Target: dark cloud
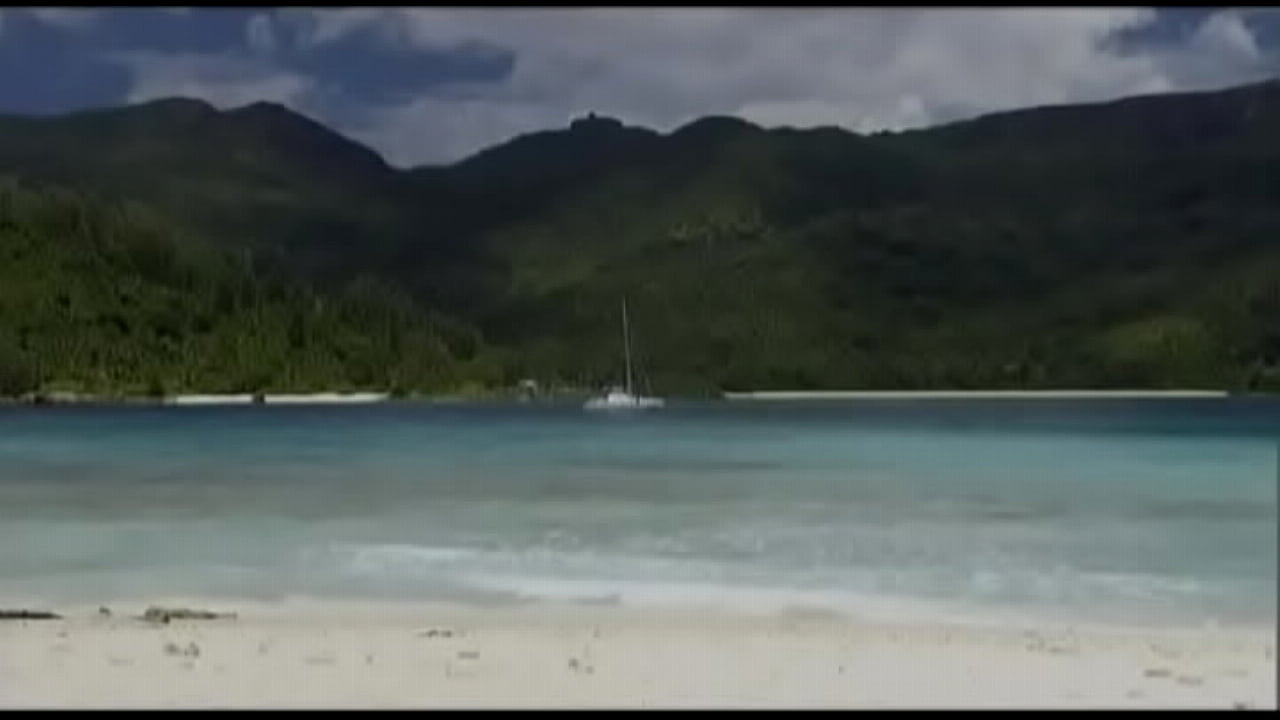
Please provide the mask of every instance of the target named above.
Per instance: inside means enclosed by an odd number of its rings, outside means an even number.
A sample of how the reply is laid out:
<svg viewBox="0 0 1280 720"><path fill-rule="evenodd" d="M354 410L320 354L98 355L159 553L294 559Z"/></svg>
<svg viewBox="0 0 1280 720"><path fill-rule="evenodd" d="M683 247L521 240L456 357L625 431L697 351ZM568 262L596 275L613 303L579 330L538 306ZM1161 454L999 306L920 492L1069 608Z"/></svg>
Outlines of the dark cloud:
<svg viewBox="0 0 1280 720"><path fill-rule="evenodd" d="M126 8L100 11L90 21L71 24L40 19L31 11L9 11L5 16L0 54L0 110L19 113L51 113L124 102L129 95L136 70L121 59L143 54L148 57L260 58L263 68L308 78L315 84L314 102L337 114L358 105L382 105L407 101L447 81L497 81L510 72L514 57L498 48L474 42L449 51L417 48L406 44L388 45L372 33L353 33L321 46L302 41L307 28L294 20L281 21L278 10L267 8L198 9L183 13L159 9Z"/></svg>
<svg viewBox="0 0 1280 720"><path fill-rule="evenodd" d="M0 37L0 111L12 113L47 114L82 108L115 104L124 98L131 86L131 76L127 69L104 60L96 51L83 49L76 36L63 28L46 23L25 12L6 11Z"/></svg>

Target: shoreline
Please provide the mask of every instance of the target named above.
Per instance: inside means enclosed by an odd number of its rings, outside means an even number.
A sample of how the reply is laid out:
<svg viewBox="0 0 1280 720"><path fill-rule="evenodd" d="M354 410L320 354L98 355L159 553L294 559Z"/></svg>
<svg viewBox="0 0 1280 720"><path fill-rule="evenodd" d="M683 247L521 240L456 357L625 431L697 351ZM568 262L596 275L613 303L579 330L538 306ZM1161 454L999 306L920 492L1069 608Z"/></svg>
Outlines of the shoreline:
<svg viewBox="0 0 1280 720"><path fill-rule="evenodd" d="M505 403L525 405L575 401L587 395L573 392L544 394L531 399L514 391L498 391L482 394L445 393L396 397L389 392L353 392L281 393L193 393L159 397L137 396L110 396L70 393L52 393L14 398L0 398L0 406L55 406L78 405L179 407L278 405L334 405L411 404L455 405ZM1227 399L1279 397L1273 393L1243 393L1221 390L937 390L763 391L725 392L719 395L688 397L690 402L795 402L905 400L1053 400ZM671 395L669 399L684 399Z"/></svg>
<svg viewBox="0 0 1280 720"><path fill-rule="evenodd" d="M186 406L265 404L270 405L341 404L368 404L386 402L391 398L390 393L370 392L321 392L288 394L280 393L253 393L224 395L216 394L184 394L155 399L156 404Z"/></svg>
<svg viewBox="0 0 1280 720"><path fill-rule="evenodd" d="M489 602L469 600L421 599L351 595L289 594L270 599L232 594L141 594L98 598L94 600L49 600L0 596L0 608L53 612L67 619L95 616L105 606L121 617L139 615L148 607L183 607L240 613L240 617L254 617L273 621L292 618L365 620L426 615L480 619L499 618L539 621L576 620L583 617L623 619L685 620L698 623L761 621L796 618L850 625L905 628L930 626L998 632L1040 629L1052 632L1081 632L1097 634L1186 636L1213 633L1242 637L1277 634L1280 622L1276 617L1259 620L1217 619L1196 622L1172 618L1144 623L1042 612L1020 613L1006 609L987 609L976 612L922 612L907 599L860 608L792 603L669 602L615 602L586 599L536 599ZM886 612L888 605L903 607L899 612Z"/></svg>
<svg viewBox="0 0 1280 720"><path fill-rule="evenodd" d="M1210 390L939 390L897 391L886 390L882 391L759 391L724 393L724 399L731 401L853 400L903 399L908 400L960 399L1072 399L1219 398L1240 397L1228 391Z"/></svg>
<svg viewBox="0 0 1280 720"><path fill-rule="evenodd" d="M7 707L791 707L1136 707L1275 708L1275 629L1131 629L1049 625L994 627L934 622L875 623L837 615L794 612L766 613L564 605L481 608L435 603L290 599L275 603L191 598L163 604L236 613L233 619L177 620L161 625L136 619L149 603L112 606L110 617L83 606L61 610L64 620L0 622L0 705Z"/></svg>

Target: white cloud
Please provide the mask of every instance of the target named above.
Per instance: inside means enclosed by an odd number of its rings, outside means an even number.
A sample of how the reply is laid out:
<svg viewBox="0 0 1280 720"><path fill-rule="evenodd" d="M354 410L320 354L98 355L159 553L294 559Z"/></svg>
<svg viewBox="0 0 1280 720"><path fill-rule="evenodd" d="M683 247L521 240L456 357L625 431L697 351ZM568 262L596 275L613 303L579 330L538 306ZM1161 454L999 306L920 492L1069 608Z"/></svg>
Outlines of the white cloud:
<svg viewBox="0 0 1280 720"><path fill-rule="evenodd" d="M510 48L517 58L513 73L503 83L455 85L401 107L375 112L359 133L400 162L449 160L516 133L562 124L570 117L591 110L666 131L704 114L734 114L768 125L836 125L863 130L917 126L937 121L948 109L969 108L975 112L1049 103L1100 99L1176 86L1162 65L1172 58L1118 53L1104 41L1116 31L1153 21L1153 10L1113 8L960 10L622 9L489 10L399 9L314 12L306 22L310 42L324 43L360 29L425 48L450 49L470 41ZM1195 49L1200 53L1241 52L1251 35L1237 20L1207 28Z"/></svg>
<svg viewBox="0 0 1280 720"><path fill-rule="evenodd" d="M1217 13L1184 46L1125 52L1107 40L1120 30L1145 26L1157 18L1153 9L1099 8L985 9L436 9L414 8L279 11L275 22L293 25L298 47L317 47L360 31L389 46L455 51L478 43L510 50L516 59L512 74L500 82L445 84L399 106L358 108L359 122L343 126L400 164L449 161L519 133L564 125L571 117L592 111L666 131L705 114L735 114L766 125L837 125L862 131L920 126L970 113L1244 82L1263 76L1266 59L1244 19L1236 10ZM301 98L310 85L305 77L263 68L234 82L206 71L193 88L222 98L270 91L274 99ZM178 66L158 67L154 61L140 78L135 93L192 89ZM269 37L256 17L247 31L261 48Z"/></svg>
<svg viewBox="0 0 1280 720"><path fill-rule="evenodd" d="M314 89L315 83L311 78L275 69L264 63L228 55L189 54L182 55L136 52L113 56L115 60L129 67L133 74L133 83L127 98L127 102L139 102L168 97L187 97L204 99L222 110L259 101L272 101L296 107L304 106L308 94Z"/></svg>
<svg viewBox="0 0 1280 720"><path fill-rule="evenodd" d="M1246 27L1243 16L1239 12L1228 10L1213 14L1197 30L1192 41L1193 47L1206 52L1234 58L1242 58L1248 60L1256 60L1260 55L1256 40L1250 30Z"/></svg>

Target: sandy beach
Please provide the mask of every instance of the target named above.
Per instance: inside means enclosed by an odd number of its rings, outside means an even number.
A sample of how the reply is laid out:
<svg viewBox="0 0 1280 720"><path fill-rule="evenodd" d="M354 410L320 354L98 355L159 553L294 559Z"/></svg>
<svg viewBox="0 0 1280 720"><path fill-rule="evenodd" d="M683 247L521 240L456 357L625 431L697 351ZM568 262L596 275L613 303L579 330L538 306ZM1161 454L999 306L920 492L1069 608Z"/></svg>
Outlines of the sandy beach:
<svg viewBox="0 0 1280 720"><path fill-rule="evenodd" d="M116 605L108 617L95 608L57 609L64 620L0 622L0 706L9 707L805 707L1276 708L1275 629L1128 630L1096 628L1003 628L934 624L890 625L817 614L744 614L592 607L474 609L425 605L294 602L270 605L186 600L182 605L237 613L235 618L148 623L138 619L145 604Z"/></svg>
<svg viewBox="0 0 1280 720"><path fill-rule="evenodd" d="M729 401L837 401L860 400L987 400L1005 399L1010 400L1070 400L1103 399L1108 400L1225 398L1231 396L1227 391L1194 389L1180 390L1157 390L1062 389L1058 390L908 390L904 391L884 390L854 391L773 391L727 392L722 396Z"/></svg>

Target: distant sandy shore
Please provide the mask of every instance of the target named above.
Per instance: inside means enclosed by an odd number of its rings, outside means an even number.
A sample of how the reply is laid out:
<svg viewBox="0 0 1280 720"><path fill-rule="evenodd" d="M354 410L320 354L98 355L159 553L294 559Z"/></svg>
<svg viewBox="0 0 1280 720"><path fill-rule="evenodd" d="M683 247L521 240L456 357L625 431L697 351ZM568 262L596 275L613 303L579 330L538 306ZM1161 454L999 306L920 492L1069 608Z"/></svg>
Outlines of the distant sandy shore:
<svg viewBox="0 0 1280 720"><path fill-rule="evenodd" d="M219 405L245 405L254 403L256 398L251 394L192 394L188 395L179 395L163 399L163 404L190 406Z"/></svg>
<svg viewBox="0 0 1280 720"><path fill-rule="evenodd" d="M265 394L259 397L252 394L195 394L174 396L165 400L165 404L190 406L201 405L246 405L255 403L300 405L313 404L361 404L383 402L389 399L389 394L385 393L321 393L299 394Z"/></svg>
<svg viewBox="0 0 1280 720"><path fill-rule="evenodd" d="M692 707L985 707L1276 708L1275 628L1171 631L873 624L820 615L748 615L607 608L472 609L402 604L287 603L276 605L199 601L182 604L238 612L237 619L148 624L134 618L145 605L115 606L109 618L90 608L64 611L65 620L0 622L0 707Z"/></svg>
<svg viewBox="0 0 1280 720"><path fill-rule="evenodd" d="M783 401L800 400L891 399L1072 399L1181 398L1220 398L1229 396L1229 392L1213 390L975 390L951 391L768 391L725 393L724 397L729 400Z"/></svg>
<svg viewBox="0 0 1280 720"><path fill-rule="evenodd" d="M387 401L391 395L387 393L380 393L365 392L361 393L323 393L301 394L265 394L264 399L265 404L356 404L375 403Z"/></svg>

